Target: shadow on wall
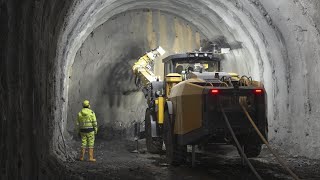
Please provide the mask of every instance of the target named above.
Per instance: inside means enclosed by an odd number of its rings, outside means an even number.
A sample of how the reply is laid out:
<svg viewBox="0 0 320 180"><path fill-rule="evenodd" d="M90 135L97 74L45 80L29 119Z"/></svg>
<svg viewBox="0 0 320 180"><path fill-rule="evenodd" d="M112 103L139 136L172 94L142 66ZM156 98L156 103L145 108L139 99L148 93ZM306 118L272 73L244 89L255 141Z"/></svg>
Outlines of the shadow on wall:
<svg viewBox="0 0 320 180"><path fill-rule="evenodd" d="M102 93L103 95L107 95L109 100L109 105L111 108L116 107L118 107L117 108L121 106L121 98L117 98L122 96L129 95L132 93L140 91L139 90L134 84L134 77L132 73L132 66L133 64L140 55L144 53L141 49L141 48L136 47L132 47L129 51L124 53L114 61L117 61L107 68L110 69L106 72L102 72L104 73L100 75L105 77L105 80L103 81L104 85L102 85L104 90ZM97 105L102 100L97 97Z"/></svg>
<svg viewBox="0 0 320 180"><path fill-rule="evenodd" d="M107 140L123 138L129 137L133 137L133 122L143 120L141 114L144 114L147 105L142 92L138 89L134 83L134 77L132 73L132 66L136 60L145 52L143 48L139 48L138 43L131 43L122 48L121 54L114 55L110 58L107 53L100 61L107 62L108 66L102 66L103 70L96 70L100 68L93 69L95 76L93 77L88 76L82 77L79 87L81 91L79 97L88 97L91 103L92 109L96 114L99 127L99 132L96 138L102 138ZM74 127L76 122L68 121L69 133L74 137L78 137ZM70 119L76 119L76 114L69 114L74 117ZM79 107L78 111L82 108L80 103ZM75 112L74 108L71 112Z"/></svg>
<svg viewBox="0 0 320 180"><path fill-rule="evenodd" d="M144 53L142 49L137 46L133 46L129 48L114 61L116 62L106 68L109 68L98 76L104 77L100 84L103 88L102 93L97 94L96 101L96 107L97 117L103 118L100 120L107 123L102 123L99 127L99 131L98 138L109 139L123 138L128 137L132 137L133 129L133 123L138 120L140 120L139 114L141 114L141 109L145 110L146 104L142 104L138 107L132 107L137 108L137 112L135 112L131 109L124 109L128 111L118 113L120 108L121 110L131 105L126 103L129 101L136 101L135 97L139 94L141 94L140 90L135 86L134 81L134 77L132 73L132 65L140 55ZM104 106L107 104L108 106L108 112ZM107 118L109 119L102 119Z"/></svg>

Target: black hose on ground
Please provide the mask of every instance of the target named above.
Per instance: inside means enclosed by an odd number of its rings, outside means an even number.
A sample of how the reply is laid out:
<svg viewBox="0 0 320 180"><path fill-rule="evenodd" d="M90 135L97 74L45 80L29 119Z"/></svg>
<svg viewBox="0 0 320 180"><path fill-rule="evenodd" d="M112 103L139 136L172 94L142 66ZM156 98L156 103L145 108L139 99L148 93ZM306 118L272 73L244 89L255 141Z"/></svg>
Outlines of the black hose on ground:
<svg viewBox="0 0 320 180"><path fill-rule="evenodd" d="M225 121L232 136L241 155L245 160L251 170L255 175L258 178L256 179L262 180L261 176L258 173L252 165L251 163L245 154L237 138L236 137L234 132L224 111L224 110L221 105L220 103L220 105L221 111L223 115Z"/></svg>

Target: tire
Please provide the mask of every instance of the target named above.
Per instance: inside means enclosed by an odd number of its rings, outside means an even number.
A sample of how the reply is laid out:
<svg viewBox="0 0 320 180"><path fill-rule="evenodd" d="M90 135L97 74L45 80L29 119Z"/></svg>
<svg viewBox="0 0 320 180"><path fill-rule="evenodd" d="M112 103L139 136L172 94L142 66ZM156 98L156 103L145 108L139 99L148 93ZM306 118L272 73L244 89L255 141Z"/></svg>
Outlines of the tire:
<svg viewBox="0 0 320 180"><path fill-rule="evenodd" d="M151 120L154 119L155 119L155 115L151 112L149 108L148 108L145 113L145 127L146 143L147 151L150 153L160 153L162 150L162 142L161 138L153 138L151 132Z"/></svg>
<svg viewBox="0 0 320 180"><path fill-rule="evenodd" d="M166 155L167 163L173 165L178 165L182 164L186 162L187 154L187 148L186 144L185 146L178 145L176 141L177 141L173 131L173 124L170 118L168 111L165 112L164 125L164 131L163 138L165 143L166 149Z"/></svg>
<svg viewBox="0 0 320 180"><path fill-rule="evenodd" d="M244 145L244 152L248 158L251 158L259 156L259 153L260 155L262 149L261 146L263 145L259 144L246 144L248 145Z"/></svg>

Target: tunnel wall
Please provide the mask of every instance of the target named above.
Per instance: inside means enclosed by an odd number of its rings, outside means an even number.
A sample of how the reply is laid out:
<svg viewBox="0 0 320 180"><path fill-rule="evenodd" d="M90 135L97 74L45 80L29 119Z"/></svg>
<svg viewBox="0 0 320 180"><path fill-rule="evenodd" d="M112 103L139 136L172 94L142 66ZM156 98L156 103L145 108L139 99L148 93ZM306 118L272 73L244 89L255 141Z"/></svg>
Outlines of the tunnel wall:
<svg viewBox="0 0 320 180"><path fill-rule="evenodd" d="M287 106L288 120L276 119L272 124L272 129L275 133L273 138L278 144L291 153L316 158L320 157L319 153L320 143L318 140L320 136L319 130L320 126L319 120L320 116L320 107L318 102L320 101L319 93L320 89L320 82L318 79L320 52L320 38L319 29L320 25L319 18L319 11L320 5L319 1L305 0L289 2L285 1L278 1L273 0L269 1L261 1L263 4L257 3L257 4L265 7L268 16L270 20L270 24L276 28L281 32L283 41L287 49L286 66L286 78L288 78L287 89L289 95Z"/></svg>
<svg viewBox="0 0 320 180"><path fill-rule="evenodd" d="M55 132L55 126L62 123L60 122L55 123L54 118L56 117L61 120L61 113L54 113L58 108L56 103L62 101L61 97L55 95L56 88L59 88L55 67L58 65L55 59L58 36L63 23L64 16L67 12L67 8L70 4L63 1L57 3L57 1L36 1L0 0L0 114L0 137L1 141L0 152L0 179L55 179L60 177L64 177L65 173L58 157L64 159L68 156L62 140L62 134ZM61 156L64 151L65 155Z"/></svg>
<svg viewBox="0 0 320 180"><path fill-rule="evenodd" d="M68 98L67 94L68 74L76 53L93 29L112 16L129 9L130 1L98 1L61 1L27 0L23 1L13 0L0 0L1 48L0 55L1 59L0 64L0 92L1 142L1 179L15 179L29 177L36 179L48 179L59 176L64 171L64 167L56 162L69 156L64 144L62 133L65 128ZM294 154L315 158L319 158L319 96L319 83L318 79L319 63L319 0L285 0L281 1L269 0L234 0L218 1L200 0L195 4L190 1L184 1L187 5L188 13L195 17L199 14L210 17L212 22L223 26L226 33L239 39L243 34L230 33L224 22L231 24L232 18L239 17L240 22L247 20L248 24L252 24L261 32L271 28L275 30L263 33L256 37L269 45L269 57L273 56L276 49L280 49L283 55L280 59L285 64L285 68L270 68L272 75L269 82L282 84L279 89L287 92L288 96L272 102L269 111L279 108L278 112L284 116L275 116L269 119L271 139L275 144ZM215 19L213 8L222 5L228 8L224 13L231 12L239 12L226 18ZM168 1L161 1L169 6L169 10L185 15L179 7L187 6L174 6ZM210 29L205 27L193 18L189 17L204 34L210 34ZM276 87L270 86L268 93L278 92ZM144 6L151 7L155 0L148 3L143 2ZM273 36L277 36L277 41L273 40ZM276 63L269 67L278 67ZM286 75L275 75L282 72ZM288 81L283 81L284 76ZM122 6L118 8L119 2ZM156 6L162 8L167 6ZM281 45L272 46L277 43Z"/></svg>
<svg viewBox="0 0 320 180"><path fill-rule="evenodd" d="M132 126L134 121L144 121L144 113L147 106L145 98L142 92L138 89L134 83L134 77L132 73L132 66L137 59L147 51L155 48L160 45L166 50L167 55L174 53L193 51L200 48L200 40L205 39L204 35L199 33L199 30L181 18L166 12L162 12L158 10L140 9L118 14L107 21L98 27L91 33L78 51L70 74L68 120L68 131L74 135L75 121L83 100L87 98L91 101L92 107L96 114L98 121L100 131L98 137L103 137L106 139L127 135L126 129ZM156 64L162 66L156 70L156 75L160 75L163 80L163 65L159 58Z"/></svg>

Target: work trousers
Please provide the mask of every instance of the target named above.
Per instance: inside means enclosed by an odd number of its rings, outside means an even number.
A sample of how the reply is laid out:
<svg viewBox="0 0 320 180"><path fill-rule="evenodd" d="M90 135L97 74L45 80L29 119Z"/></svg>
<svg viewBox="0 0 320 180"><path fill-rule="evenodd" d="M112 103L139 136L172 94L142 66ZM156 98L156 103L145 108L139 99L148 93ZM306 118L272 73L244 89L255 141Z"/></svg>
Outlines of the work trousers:
<svg viewBox="0 0 320 180"><path fill-rule="evenodd" d="M95 134L95 133L93 130L92 132L86 133L80 132L82 144L82 146L80 147L84 148L88 147L89 148L94 148Z"/></svg>

